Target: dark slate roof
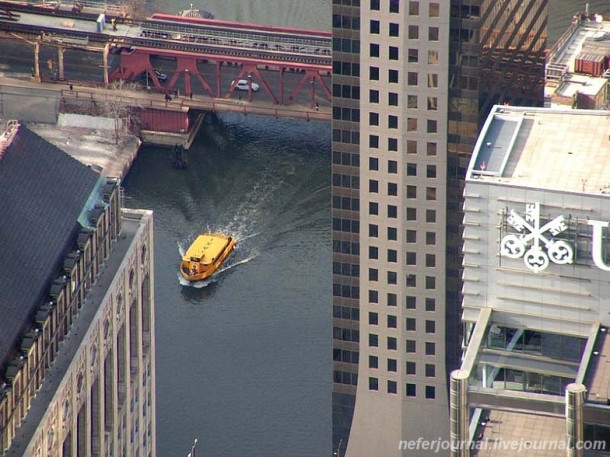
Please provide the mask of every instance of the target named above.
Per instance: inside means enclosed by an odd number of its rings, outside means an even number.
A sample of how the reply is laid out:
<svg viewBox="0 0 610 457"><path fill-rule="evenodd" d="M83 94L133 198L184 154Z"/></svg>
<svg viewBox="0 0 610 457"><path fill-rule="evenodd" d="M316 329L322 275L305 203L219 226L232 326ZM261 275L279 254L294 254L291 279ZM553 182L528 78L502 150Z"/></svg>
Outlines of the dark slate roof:
<svg viewBox="0 0 610 457"><path fill-rule="evenodd" d="M0 368L4 365L12 355L12 347L19 347L21 334L34 319L37 306L48 297L49 287L59 274L64 257L75 245L75 237L81 228L77 221L100 180L100 175L22 125L10 144L0 159Z"/></svg>

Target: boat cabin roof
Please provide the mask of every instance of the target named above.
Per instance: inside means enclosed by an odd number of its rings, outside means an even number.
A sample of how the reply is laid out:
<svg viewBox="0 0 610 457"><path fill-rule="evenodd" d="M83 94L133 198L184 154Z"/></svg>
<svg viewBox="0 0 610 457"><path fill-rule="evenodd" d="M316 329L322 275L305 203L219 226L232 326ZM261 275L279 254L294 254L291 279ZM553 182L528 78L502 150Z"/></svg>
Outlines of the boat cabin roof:
<svg viewBox="0 0 610 457"><path fill-rule="evenodd" d="M204 234L198 236L188 249L183 258L184 261L202 262L202 263L207 264L211 263L220 256L220 255L229 243L229 238L223 235Z"/></svg>

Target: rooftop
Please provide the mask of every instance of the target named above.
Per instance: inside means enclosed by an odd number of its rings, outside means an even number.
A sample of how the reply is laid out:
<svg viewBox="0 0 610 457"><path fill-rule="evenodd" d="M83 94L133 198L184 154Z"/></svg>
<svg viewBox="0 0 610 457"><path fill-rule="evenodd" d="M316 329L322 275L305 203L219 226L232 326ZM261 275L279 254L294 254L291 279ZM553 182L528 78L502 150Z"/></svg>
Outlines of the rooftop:
<svg viewBox="0 0 610 457"><path fill-rule="evenodd" d="M556 190L603 194L610 192L610 111L512 107L508 106L496 106L491 112L479 136L466 176L466 180L483 180L506 184Z"/></svg>
<svg viewBox="0 0 610 457"><path fill-rule="evenodd" d="M561 418L537 415L529 415L505 411L491 410L487 420L481 421L481 425L478 430L477 450L472 453L472 457L513 457L517 455L526 455L530 457L562 457L566 456L565 443L566 438L565 429L565 419Z"/></svg>
<svg viewBox="0 0 610 457"><path fill-rule="evenodd" d="M0 307L2 317L0 321L0 366L8 357L12 357L17 339L28 324L31 313L48 295L48 289L52 281L60 276L62 260L74 245L74 237L81 228L78 221L79 217L90 205L89 200L103 181L100 175L43 139L24 126L20 126L0 159L0 213L11 216L3 218L0 227Z"/></svg>

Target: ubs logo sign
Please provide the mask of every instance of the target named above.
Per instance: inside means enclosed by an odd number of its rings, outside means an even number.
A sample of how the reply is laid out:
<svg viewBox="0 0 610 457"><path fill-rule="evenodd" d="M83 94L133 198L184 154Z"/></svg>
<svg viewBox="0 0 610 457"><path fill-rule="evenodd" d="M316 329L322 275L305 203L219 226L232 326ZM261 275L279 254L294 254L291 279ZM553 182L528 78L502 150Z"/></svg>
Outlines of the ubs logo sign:
<svg viewBox="0 0 610 457"><path fill-rule="evenodd" d="M550 262L558 264L568 264L573 263L574 254L572 246L562 240L558 240L553 238L567 229L567 225L563 216L559 216L540 227L540 203L526 204L525 219L511 209L506 221L520 234L508 234L501 239L501 254L510 258L523 258L525 265L531 270L537 273L547 268Z"/></svg>

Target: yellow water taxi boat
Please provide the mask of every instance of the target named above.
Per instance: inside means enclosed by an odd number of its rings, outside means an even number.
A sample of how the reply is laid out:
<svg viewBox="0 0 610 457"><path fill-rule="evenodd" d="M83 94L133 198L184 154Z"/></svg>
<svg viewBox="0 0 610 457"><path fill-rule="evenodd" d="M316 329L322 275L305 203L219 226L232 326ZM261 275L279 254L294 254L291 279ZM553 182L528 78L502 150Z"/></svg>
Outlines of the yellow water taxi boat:
<svg viewBox="0 0 610 457"><path fill-rule="evenodd" d="M190 281L198 281L206 279L216 272L224 261L233 250L236 243L234 238L223 235L206 233L198 236L183 256L180 271L183 277Z"/></svg>

